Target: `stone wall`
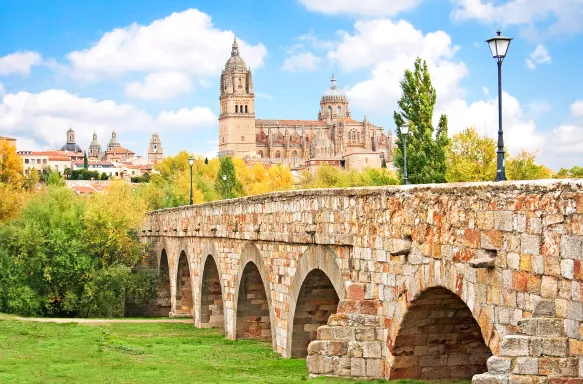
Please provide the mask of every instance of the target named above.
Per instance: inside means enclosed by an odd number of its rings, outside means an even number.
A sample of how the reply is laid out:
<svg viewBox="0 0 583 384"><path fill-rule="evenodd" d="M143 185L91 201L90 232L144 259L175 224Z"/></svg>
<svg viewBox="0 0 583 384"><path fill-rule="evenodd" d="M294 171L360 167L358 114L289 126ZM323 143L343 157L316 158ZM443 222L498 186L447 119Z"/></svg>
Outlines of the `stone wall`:
<svg viewBox="0 0 583 384"><path fill-rule="evenodd" d="M296 313L313 313L314 322L302 315L302 325L325 322L315 311L303 312L302 285L311 271L320 270L329 280L340 300L336 313L326 311L327 325L318 327L317 339L309 344L307 361L311 374L369 378L380 377L467 377L487 369L489 373L476 376L475 381L567 377L574 379L583 377L583 269L583 181L579 180L457 184L371 188L292 191L152 212L145 221L142 236L158 260L163 251L167 253L174 313L179 255L184 251L188 258L194 298L194 324L200 326L207 320L203 307L212 298L202 296L206 261L210 255L217 265L222 294L224 329L229 338L236 338L244 317L238 315L248 310L256 295L265 294L260 319L264 337L270 336L274 350L289 358L314 336L310 325L310 337L293 332ZM550 323L557 336L537 334ZM423 356L439 356L441 369L431 366L432 359ZM258 269L252 280L245 271L249 265ZM541 305L552 306L543 317L536 310ZM427 338L413 338L417 334L426 334ZM294 343L294 333L301 341Z"/></svg>

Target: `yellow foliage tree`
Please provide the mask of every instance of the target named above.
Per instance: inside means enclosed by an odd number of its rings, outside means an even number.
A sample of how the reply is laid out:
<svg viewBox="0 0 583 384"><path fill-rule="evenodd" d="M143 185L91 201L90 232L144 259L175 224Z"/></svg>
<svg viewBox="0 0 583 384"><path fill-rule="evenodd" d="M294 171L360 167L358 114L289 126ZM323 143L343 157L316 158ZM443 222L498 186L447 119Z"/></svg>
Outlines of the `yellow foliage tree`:
<svg viewBox="0 0 583 384"><path fill-rule="evenodd" d="M0 139L0 182L4 183L11 184L17 187L21 187L23 179L23 168L22 159L17 154L16 147L4 139Z"/></svg>
<svg viewBox="0 0 583 384"><path fill-rule="evenodd" d="M272 166L268 169L267 176L269 188L270 191L281 191L291 189L293 182L293 177L290 168L287 166L283 166L281 164Z"/></svg>
<svg viewBox="0 0 583 384"><path fill-rule="evenodd" d="M10 184L0 183L0 223L4 222L13 218L17 217L26 199L27 195L26 193L14 186Z"/></svg>
<svg viewBox="0 0 583 384"><path fill-rule="evenodd" d="M496 144L495 140L486 136L480 136L475 127L468 127L463 131L453 136L447 148L446 167L446 178L447 182L491 181L495 179L496 175Z"/></svg>
<svg viewBox="0 0 583 384"><path fill-rule="evenodd" d="M509 158L506 165L506 175L509 180L529 180L553 178L555 172L543 165L536 165L536 152L530 153L522 150L521 153L514 157Z"/></svg>

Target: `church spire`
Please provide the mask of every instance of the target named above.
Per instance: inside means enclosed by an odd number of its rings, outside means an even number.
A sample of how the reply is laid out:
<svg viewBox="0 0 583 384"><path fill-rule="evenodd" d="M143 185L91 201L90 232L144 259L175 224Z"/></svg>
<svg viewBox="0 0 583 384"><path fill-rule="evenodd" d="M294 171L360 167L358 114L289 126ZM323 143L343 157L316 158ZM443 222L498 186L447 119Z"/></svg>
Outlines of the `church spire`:
<svg viewBox="0 0 583 384"><path fill-rule="evenodd" d="M238 44L236 39L236 35L234 35L234 41L232 45L232 50L231 55L234 56L238 56L239 54L239 49Z"/></svg>

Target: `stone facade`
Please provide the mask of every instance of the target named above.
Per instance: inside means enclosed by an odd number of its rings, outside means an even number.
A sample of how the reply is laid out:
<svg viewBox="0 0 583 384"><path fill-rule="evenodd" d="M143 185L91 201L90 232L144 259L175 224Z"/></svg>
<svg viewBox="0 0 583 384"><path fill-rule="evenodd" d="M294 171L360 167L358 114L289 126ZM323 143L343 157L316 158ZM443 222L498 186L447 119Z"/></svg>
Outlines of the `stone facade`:
<svg viewBox="0 0 583 384"><path fill-rule="evenodd" d="M383 158L390 169L392 165L394 140L391 132L385 133L384 129L369 122L365 115L362 121L353 120L346 96L338 87L334 76L332 76L330 88L325 91L321 99L317 120L261 119L256 119L254 104L255 98L253 85L252 72L240 55L238 43L235 38L231 52L231 56L226 63L220 79L219 152L219 156L236 156L245 159L249 162L260 162L266 164L283 163L296 169L305 167L308 162L327 163L333 166L341 166L349 169L380 168Z"/></svg>
<svg viewBox="0 0 583 384"><path fill-rule="evenodd" d="M169 274L169 286L162 287L157 299L162 307L170 296L170 314L184 314L184 293L177 293L189 278L193 301L191 312L195 325L223 327L228 338L270 338L274 350L286 357L306 357L310 374L367 378L473 379L475 383L583 383L583 180L551 181L455 184L370 188L291 191L151 212L146 218L141 236L149 244L151 265L159 266L161 275Z"/></svg>

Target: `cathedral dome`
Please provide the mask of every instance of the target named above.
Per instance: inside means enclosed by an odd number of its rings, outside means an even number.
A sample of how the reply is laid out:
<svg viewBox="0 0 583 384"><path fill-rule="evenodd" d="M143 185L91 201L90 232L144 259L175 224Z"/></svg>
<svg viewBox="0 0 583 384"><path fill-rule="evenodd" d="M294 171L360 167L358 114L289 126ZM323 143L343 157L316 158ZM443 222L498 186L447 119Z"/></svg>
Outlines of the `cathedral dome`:
<svg viewBox="0 0 583 384"><path fill-rule="evenodd" d="M233 41L231 56L226 63L225 67L225 71L238 72L247 72L247 67L245 61L240 57L239 52L238 44L235 37L234 43Z"/></svg>
<svg viewBox="0 0 583 384"><path fill-rule="evenodd" d="M333 74L331 81L331 84L330 88L325 91L323 95L323 99L344 99L346 98L344 93L337 87L336 79L335 78Z"/></svg>
<svg viewBox="0 0 583 384"><path fill-rule="evenodd" d="M83 152L83 150L75 143L68 143L61 147L61 151L78 152Z"/></svg>

